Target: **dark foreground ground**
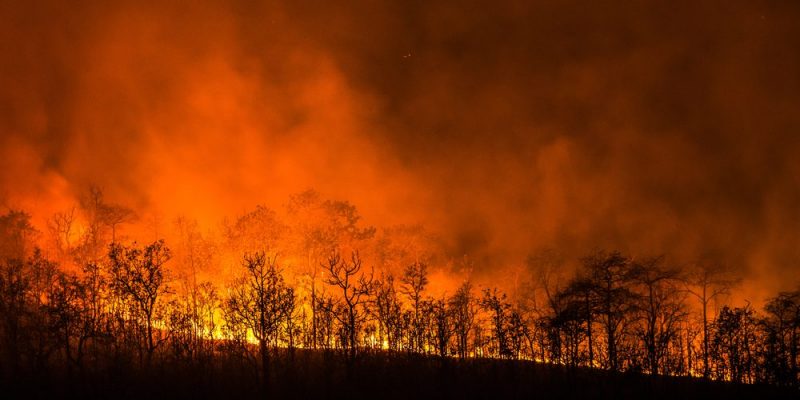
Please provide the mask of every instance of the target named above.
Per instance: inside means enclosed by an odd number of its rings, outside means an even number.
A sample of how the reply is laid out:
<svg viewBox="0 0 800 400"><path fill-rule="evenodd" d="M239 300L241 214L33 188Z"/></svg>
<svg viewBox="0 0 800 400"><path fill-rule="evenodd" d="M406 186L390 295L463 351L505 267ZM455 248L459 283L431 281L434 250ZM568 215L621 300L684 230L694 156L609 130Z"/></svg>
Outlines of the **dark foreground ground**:
<svg viewBox="0 0 800 400"><path fill-rule="evenodd" d="M348 362L338 353L298 350L292 360L285 354L273 362L269 389L264 390L253 371L242 364L218 361L213 367L188 366L182 363L162 364L146 371L138 371L127 368L106 368L102 372L40 373L25 373L3 379L0 389L0 399L56 399L69 398L92 399L237 399L241 398L400 399L625 399L694 399L785 398L800 399L800 392L796 389L754 385L738 385L685 378L644 376L630 373L612 374L604 371L566 368L529 362L483 359L462 361L419 356L375 354L362 355L354 362Z"/></svg>

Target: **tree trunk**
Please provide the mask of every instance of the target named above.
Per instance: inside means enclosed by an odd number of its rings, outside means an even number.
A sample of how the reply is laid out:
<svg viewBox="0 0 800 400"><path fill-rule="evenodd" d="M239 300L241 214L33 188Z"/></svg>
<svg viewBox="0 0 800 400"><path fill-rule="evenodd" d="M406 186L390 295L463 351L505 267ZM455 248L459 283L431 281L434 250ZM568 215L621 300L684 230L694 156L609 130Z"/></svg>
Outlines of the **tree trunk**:
<svg viewBox="0 0 800 400"><path fill-rule="evenodd" d="M149 312L146 316L146 325L147 331L146 330L147 338L147 355L146 364L149 366L151 362L152 356L154 349L153 334L152 321L152 317Z"/></svg>
<svg viewBox="0 0 800 400"><path fill-rule="evenodd" d="M593 349L592 326L592 317L591 312L592 314L590 302L588 295L585 299L586 305L586 309L587 317L586 315L587 329L587 335L589 358L589 366L592 367L594 366L594 353Z"/></svg>
<svg viewBox="0 0 800 400"><path fill-rule="evenodd" d="M317 304L316 298L315 283L313 279L312 280L311 300L312 310L312 348L315 349L317 348Z"/></svg>
<svg viewBox="0 0 800 400"><path fill-rule="evenodd" d="M705 286L703 289L703 350L704 366L703 377L707 379L710 373L709 362L708 339L708 333L707 310L707 300L705 297Z"/></svg>
<svg viewBox="0 0 800 400"><path fill-rule="evenodd" d="M268 347L266 342L266 338L260 338L259 341L259 349L261 361L261 365L262 391L266 394L269 388L269 379L270 373L269 356Z"/></svg>

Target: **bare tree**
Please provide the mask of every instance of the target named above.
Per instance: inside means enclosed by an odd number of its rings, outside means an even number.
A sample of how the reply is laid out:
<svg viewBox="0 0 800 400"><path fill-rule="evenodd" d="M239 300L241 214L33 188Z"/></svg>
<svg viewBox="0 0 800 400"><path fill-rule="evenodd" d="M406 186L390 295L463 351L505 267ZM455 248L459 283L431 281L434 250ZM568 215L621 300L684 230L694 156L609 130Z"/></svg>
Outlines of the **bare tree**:
<svg viewBox="0 0 800 400"><path fill-rule="evenodd" d="M325 267L323 257L336 251L340 248L356 249L358 242L374 237L375 227L362 227L359 222L361 217L355 206L345 201L324 200L320 194L312 189L290 196L286 209L290 221L289 230L292 247L305 261L305 273L309 278L311 297L311 327L312 347L317 348L317 305L322 304L317 301L317 278L319 265Z"/></svg>
<svg viewBox="0 0 800 400"><path fill-rule="evenodd" d="M421 310L422 294L429 281L427 275L427 265L420 262L416 262L406 267L403 274L401 291L408 298L411 303L413 314L411 338L412 337L411 349L419 352L422 348L422 342L423 328L420 314Z"/></svg>
<svg viewBox="0 0 800 400"><path fill-rule="evenodd" d="M509 357L512 355L508 340L508 327L509 313L511 306L507 301L507 297L505 293L500 293L496 287L492 290L484 288L483 297L480 302L481 307L490 314L490 323L492 330L492 336L494 339L496 347L496 354L501 357Z"/></svg>
<svg viewBox="0 0 800 400"><path fill-rule="evenodd" d="M32 255L32 251L36 248L35 242L41 233L31 224L31 217L28 213L18 210L10 210L4 215L0 216L0 259L8 260L13 259L22 261Z"/></svg>
<svg viewBox="0 0 800 400"><path fill-rule="evenodd" d="M171 257L170 251L164 244L163 240L159 240L140 249L134 245L129 247L118 243L111 243L109 252L111 279L111 288L119 297L130 302L134 308L144 319L147 363L149 363L158 344L155 340L154 333L154 316L159 298L169 290L165 284L165 274L164 265Z"/></svg>
<svg viewBox="0 0 800 400"><path fill-rule="evenodd" d="M103 190L96 186L90 186L88 192L82 195L79 202L79 207L85 224L78 256L79 263L100 262L103 250L107 244L117 242L117 229L119 224L130 222L136 217L133 211L123 206L105 202Z"/></svg>
<svg viewBox="0 0 800 400"><path fill-rule="evenodd" d="M226 323L230 329L240 335L246 336L246 331L250 331L258 342L261 367L261 374L262 384L265 389L269 387L270 367L269 343L276 338L282 322L286 320L287 313L294 303L294 292L285 283L275 257L269 259L262 251L251 254L244 254L242 265L245 271L234 283L225 304L226 314Z"/></svg>
<svg viewBox="0 0 800 400"><path fill-rule="evenodd" d="M678 337L681 322L685 320L688 314L684 305L685 295L681 287L682 281L679 269L664 266L664 256L641 259L634 263L632 276L640 291L640 299L638 307L642 317L642 322L637 332L644 344L647 356L648 369L651 374L658 374L670 343Z"/></svg>
<svg viewBox="0 0 800 400"><path fill-rule="evenodd" d="M401 335L402 337L401 324L402 312L401 305L394 286L394 278L390 273L375 281L373 286L374 290L374 298L372 306L374 316L378 323L378 339L382 340L385 338L387 346L390 350L398 351Z"/></svg>
<svg viewBox="0 0 800 400"><path fill-rule="evenodd" d="M564 311L565 306L563 293L568 285L565 269L565 262L563 257L554 250L546 248L538 251L528 257L526 261L527 266L531 273L533 281L530 288L533 292L529 297L532 303L530 307L535 316L534 321L535 330L533 334L539 346L541 359L556 362L561 359L561 335L558 318ZM593 355L590 339L590 355ZM587 326L590 331L591 326Z"/></svg>
<svg viewBox="0 0 800 400"><path fill-rule="evenodd" d="M197 308L198 313L197 318L196 327L199 331L199 336L204 339L213 342L217 324L215 314L221 305L219 295L216 288L212 282L203 282L198 287L196 296Z"/></svg>
<svg viewBox="0 0 800 400"><path fill-rule="evenodd" d="M83 328L82 319L85 311L80 300L85 292L80 280L75 276L59 271L55 276L47 295L47 301L45 310L49 317L48 329L54 338L54 342L61 345L69 374L74 363L81 367L80 360L76 359L72 349L73 338L80 337Z"/></svg>
<svg viewBox="0 0 800 400"><path fill-rule="evenodd" d="M452 313L448 307L445 299L432 299L426 302L425 310L431 319L431 323L433 343L437 353L441 357L447 356L450 342L455 330L455 326L453 322Z"/></svg>
<svg viewBox="0 0 800 400"><path fill-rule="evenodd" d="M800 354L800 289L789 292L781 292L776 297L769 299L764 308L767 314L766 318L762 321L766 345L765 372L770 382L785 385L798 385L798 374L800 367L797 362Z"/></svg>
<svg viewBox="0 0 800 400"><path fill-rule="evenodd" d="M569 364L576 365L580 362L580 344L585 337L587 353L587 365L594 366L595 357L594 348L594 336L593 321L600 310L599 306L600 302L594 281L585 276L578 276L573 279L564 289L558 292L555 299L551 300L554 316L551 321L551 328L562 332L553 332L553 335L563 336L563 342L566 352L561 356L566 356Z"/></svg>
<svg viewBox="0 0 800 400"><path fill-rule="evenodd" d="M635 296L630 287L631 281L631 266L630 259L618 252L605 253L599 252L583 258L583 264L585 277L590 283L597 301L597 311L606 335L606 354L608 361L608 368L616 372L620 367L618 353L618 347L625 325L626 319L635 306L633 300Z"/></svg>
<svg viewBox="0 0 800 400"><path fill-rule="evenodd" d="M472 293L472 286L470 282L466 281L458 288L456 292L450 300L449 305L453 319L454 331L457 338L457 344L458 354L460 358L466 358L469 351L469 345L468 341L471 330L472 331L477 313L476 301Z"/></svg>
<svg viewBox="0 0 800 400"><path fill-rule="evenodd" d="M102 210L102 215L104 223L111 229L111 242L117 242L117 227L121 224L132 221L135 217L135 213L130 209L119 205L105 204Z"/></svg>
<svg viewBox="0 0 800 400"><path fill-rule="evenodd" d="M753 310L748 303L745 307L738 308L723 307L712 325L712 332L710 346L710 357L715 367L712 372L715 377L720 380L729 380L739 383L752 383L754 360L753 346L756 342L756 324Z"/></svg>
<svg viewBox="0 0 800 400"><path fill-rule="evenodd" d="M32 283L29 271L31 263L29 259L38 232L31 223L29 213L17 210L10 210L5 214L0 216L0 315L3 350L6 354L6 360L4 364L10 366L11 372L15 372L20 361L20 342L24 335L24 326L28 311L27 302Z"/></svg>
<svg viewBox="0 0 800 400"><path fill-rule="evenodd" d="M177 274L180 282L178 293L185 304L181 304L181 308L185 309L190 327L190 353L195 355L195 350L203 350L205 341L210 335L213 340L213 313L208 312L209 303L214 304L219 302L216 290L210 282L198 283L198 277L210 267L215 257L214 251L216 246L200 232L197 222L180 216L174 222L179 238L174 253L172 272Z"/></svg>
<svg viewBox="0 0 800 400"><path fill-rule="evenodd" d="M54 214L48 221L48 229L55 245L56 249L63 259L64 258L71 253L73 244L72 242L72 238L75 233L76 211L75 206L65 211Z"/></svg>
<svg viewBox="0 0 800 400"><path fill-rule="evenodd" d="M702 334L703 376L708 379L710 372L709 349L709 328L708 307L711 302L716 300L720 296L728 295L731 289L738 281L732 277L731 272L724 264L706 260L700 262L695 265L695 269L691 272L688 282L687 289L690 294L697 298L700 304L702 312L701 322L702 324Z"/></svg>
<svg viewBox="0 0 800 400"><path fill-rule="evenodd" d="M343 340L343 346L351 360L355 358L356 353L358 328L365 318L367 313L360 305L372 291L373 279L372 272L368 275L362 272L362 261L358 253L354 251L349 262L343 260L337 251L329 257L326 269L328 274L325 278L326 283L341 290L341 303L340 308L342 312L334 314L339 321L344 331Z"/></svg>
<svg viewBox="0 0 800 400"><path fill-rule="evenodd" d="M62 346L62 340L66 335L63 331L62 317L66 316L67 309L62 309L60 284L65 276L56 263L46 258L38 247L25 264L25 273L28 281L27 306L28 310L27 315L28 323L25 331L28 351L35 369L42 370L46 368L53 353Z"/></svg>
<svg viewBox="0 0 800 400"><path fill-rule="evenodd" d="M24 315L26 311L26 295L29 289L30 282L24 271L24 262L17 258L1 260L0 268L0 319L2 331L2 347L5 353L5 360L4 364L8 366L10 373L18 371L20 360L20 344L24 327Z"/></svg>
<svg viewBox="0 0 800 400"><path fill-rule="evenodd" d="M518 359L523 356L525 343L530 334L528 325L518 307L511 307L508 320L508 338L509 348L514 358Z"/></svg>

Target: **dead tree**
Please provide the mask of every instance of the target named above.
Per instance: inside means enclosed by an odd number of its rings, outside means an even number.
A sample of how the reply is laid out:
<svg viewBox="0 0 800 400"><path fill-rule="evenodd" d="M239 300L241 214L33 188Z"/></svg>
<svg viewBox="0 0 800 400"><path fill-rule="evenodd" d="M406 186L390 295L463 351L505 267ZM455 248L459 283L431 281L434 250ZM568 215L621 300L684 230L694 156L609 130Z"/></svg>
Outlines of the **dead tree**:
<svg viewBox="0 0 800 400"><path fill-rule="evenodd" d="M620 366L618 354L618 349L627 318L634 308L634 301L635 295L631 290L631 264L629 258L618 252L607 253L600 252L583 258L583 273L590 284L597 302L597 313L600 318L600 324L604 328L606 336L606 354L608 361L608 368L613 371L619 370Z"/></svg>
<svg viewBox="0 0 800 400"><path fill-rule="evenodd" d="M508 339L509 334L508 331L509 313L511 306L506 300L507 298L506 294L499 292L496 288L492 290L484 288L483 297L480 302L481 307L490 314L490 321L492 336L494 339L496 347L496 354L500 357L506 358L512 356L512 354Z"/></svg>
<svg viewBox="0 0 800 400"><path fill-rule="evenodd" d="M472 293L472 286L470 282L466 280L458 289L449 302L453 323L454 332L457 338L457 350L460 358L466 358L469 351L469 336L474 326L477 313L476 301Z"/></svg>
<svg viewBox="0 0 800 400"><path fill-rule="evenodd" d="M411 339L411 351L421 351L424 331L422 324L420 312L421 312L422 294L429 281L427 275L427 265L420 262L416 262L406 267L402 279L403 284L401 289L402 293L406 295L411 303L413 313Z"/></svg>
<svg viewBox="0 0 800 400"><path fill-rule="evenodd" d="M402 310L394 285L394 277L390 274L376 281L374 285L374 298L372 304L373 314L378 323L379 327L378 333L380 341L385 338L388 349L394 351L398 350L400 341L402 334L401 328Z"/></svg>
<svg viewBox="0 0 800 400"><path fill-rule="evenodd" d="M447 356L450 342L455 330L452 315L452 310L447 305L446 299L432 299L429 301L425 301L426 314L430 317L431 335L434 347L438 355L443 358Z"/></svg>
<svg viewBox="0 0 800 400"><path fill-rule="evenodd" d="M663 265L663 256L640 260L634 263L632 277L639 290L639 295L638 309L641 316L641 322L637 330L638 337L642 340L647 357L647 366L651 374L659 374L662 370L661 365L666 356L670 344L680 336L680 323L685 320L688 314L684 304L685 295L681 288L681 280L680 271L675 268L670 268Z"/></svg>
<svg viewBox="0 0 800 400"><path fill-rule="evenodd" d="M705 261L698 263L694 271L692 271L687 287L688 292L698 299L702 312L702 336L703 376L708 379L710 372L709 347L709 328L708 305L718 297L726 295L730 293L730 289L736 284L736 280L731 277L730 272L723 264L714 262Z"/></svg>
<svg viewBox="0 0 800 400"><path fill-rule="evenodd" d="M362 261L357 251L352 253L350 263L342 259L337 251L328 258L326 269L329 275L324 278L326 283L341 290L341 302L339 307L342 312L334 314L344 330L343 341L342 345L350 360L354 360L357 350L357 337L359 327L366 317L366 311L360 306L362 302L372 291L373 279L372 272L368 276L362 272Z"/></svg>
<svg viewBox="0 0 800 400"><path fill-rule="evenodd" d="M270 363L269 344L278 334L280 326L294 305L294 292L285 283L275 257L269 258L262 251L252 254L247 254L243 257L242 266L245 271L235 282L226 301L225 307L226 313L226 322L232 330L239 332L240 337L249 330L258 342L261 367L261 374L262 384L265 389L269 387L269 369Z"/></svg>
<svg viewBox="0 0 800 400"><path fill-rule="evenodd" d="M798 356L800 352L800 289L789 292L781 292L776 297L769 299L765 306L766 316L762 322L767 357L764 367L768 382L783 385L799 385L798 374L800 369L798 365Z"/></svg>
<svg viewBox="0 0 800 400"><path fill-rule="evenodd" d="M170 259L171 255L170 251L164 244L162 239L140 249L134 245L129 247L116 243L111 243L109 253L112 291L120 298L130 303L134 310L144 319L146 362L149 363L158 344L154 337L154 316L159 299L166 292L164 264Z"/></svg>

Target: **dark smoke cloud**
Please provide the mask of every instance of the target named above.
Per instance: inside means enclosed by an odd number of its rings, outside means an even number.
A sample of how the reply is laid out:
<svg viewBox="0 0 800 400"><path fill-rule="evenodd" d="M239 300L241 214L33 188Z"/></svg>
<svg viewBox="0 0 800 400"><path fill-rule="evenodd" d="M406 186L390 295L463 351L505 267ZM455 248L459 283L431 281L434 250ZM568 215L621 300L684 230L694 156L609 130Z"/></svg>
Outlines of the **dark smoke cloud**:
<svg viewBox="0 0 800 400"><path fill-rule="evenodd" d="M7 204L33 204L48 212L61 206L91 183L99 183L135 208L218 218L264 202L280 203L289 194L313 186L330 196L351 199L373 224L421 220L450 239L451 252L475 255L485 271L521 261L530 250L553 245L577 256L594 248L617 248L636 253L669 253L684 261L710 253L748 271L760 290L771 291L796 283L800 256L797 219L800 214L800 113L800 7L792 2L621 2L447 2L347 3L295 1L257 5L248 2L156 5L5 2L0 10L0 107L2 196Z"/></svg>

